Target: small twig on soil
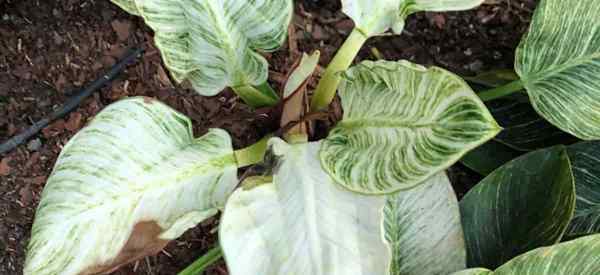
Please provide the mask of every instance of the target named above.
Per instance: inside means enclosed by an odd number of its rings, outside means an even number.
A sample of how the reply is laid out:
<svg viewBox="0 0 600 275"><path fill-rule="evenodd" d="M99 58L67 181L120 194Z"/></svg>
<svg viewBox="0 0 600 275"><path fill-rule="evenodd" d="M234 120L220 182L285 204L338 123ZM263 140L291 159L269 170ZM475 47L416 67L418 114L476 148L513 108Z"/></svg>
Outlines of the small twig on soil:
<svg viewBox="0 0 600 275"><path fill-rule="evenodd" d="M0 154L6 153L12 150L22 144L48 125L55 120L64 116L73 110L87 97L114 79L118 74L124 70L126 66L140 56L143 51L143 48L133 48L128 51L120 62L114 65L111 69L74 96L68 99L66 103L59 109L53 112L46 117L35 123L25 131L13 137L0 145Z"/></svg>

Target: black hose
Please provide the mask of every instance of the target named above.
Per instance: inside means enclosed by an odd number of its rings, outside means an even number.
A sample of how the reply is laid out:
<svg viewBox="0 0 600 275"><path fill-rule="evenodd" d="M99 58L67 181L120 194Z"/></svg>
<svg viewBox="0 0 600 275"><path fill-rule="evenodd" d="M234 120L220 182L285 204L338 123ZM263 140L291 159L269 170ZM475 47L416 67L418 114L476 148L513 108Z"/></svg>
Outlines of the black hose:
<svg viewBox="0 0 600 275"><path fill-rule="evenodd" d="M0 154L4 154L14 149L26 141L55 120L64 116L76 108L83 100L114 79L120 73L125 69L127 65L139 57L144 50L141 48L133 48L128 50L124 57L107 72L75 95L68 99L66 103L59 109L53 112L46 117L38 121L23 132L11 138L0 145Z"/></svg>

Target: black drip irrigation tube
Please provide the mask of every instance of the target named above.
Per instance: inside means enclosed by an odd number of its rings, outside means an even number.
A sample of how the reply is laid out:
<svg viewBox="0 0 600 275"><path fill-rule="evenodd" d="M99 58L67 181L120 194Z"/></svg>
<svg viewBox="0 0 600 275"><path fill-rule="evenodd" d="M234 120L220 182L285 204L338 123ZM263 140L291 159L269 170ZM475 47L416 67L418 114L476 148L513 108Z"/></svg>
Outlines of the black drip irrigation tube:
<svg viewBox="0 0 600 275"><path fill-rule="evenodd" d="M105 85L110 82L130 64L139 57L144 50L140 47L129 49L122 59L117 63L108 71L89 85L75 95L68 99L66 103L60 108L54 111L46 117L36 122L26 130L8 140L0 145L0 155L10 152L36 134L55 120L64 116L73 110L86 98Z"/></svg>

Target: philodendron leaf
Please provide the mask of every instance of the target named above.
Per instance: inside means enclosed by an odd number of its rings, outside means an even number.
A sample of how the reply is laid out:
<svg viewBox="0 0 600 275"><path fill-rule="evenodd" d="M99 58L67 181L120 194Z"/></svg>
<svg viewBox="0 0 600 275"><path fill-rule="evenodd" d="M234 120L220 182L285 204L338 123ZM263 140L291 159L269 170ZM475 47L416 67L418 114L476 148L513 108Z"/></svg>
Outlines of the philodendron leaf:
<svg viewBox="0 0 600 275"><path fill-rule="evenodd" d="M272 51L280 47L284 41L292 14L292 0L272 0L252 1L230 0L217 1L179 0L117 0L119 4L135 2L138 12L155 32L155 41L162 54L165 63L175 80L180 82L187 78L200 94L207 96L215 95L226 87L232 87L248 103L256 107L271 104L277 101L276 95L267 89L260 92L254 88L266 82L268 74L268 63L257 51Z"/></svg>
<svg viewBox="0 0 600 275"><path fill-rule="evenodd" d="M571 241L562 243L552 246L539 248L521 255L511 260L494 271L478 268L469 269L458 272L452 273L452 275L543 275L597 275L600 270L600 235L596 234L591 236L584 237Z"/></svg>
<svg viewBox="0 0 600 275"><path fill-rule="evenodd" d="M404 27L406 18L413 13L421 11L454 11L470 9L479 5L485 0L342 0L343 12L353 20L357 28L364 34L368 36L380 35L391 29L396 34L400 34Z"/></svg>
<svg viewBox="0 0 600 275"><path fill-rule="evenodd" d="M222 130L215 129L199 139L193 138L190 120L160 102L144 98L132 98L110 105L65 145L45 186L33 225L31 238L28 248L24 274L46 275L93 274L108 272L123 264L160 251L168 241L176 238L206 218L212 216L223 206L226 199L237 183L237 168L229 135Z"/></svg>
<svg viewBox="0 0 600 275"><path fill-rule="evenodd" d="M600 21L597 16L600 12L600 6L597 1L589 0L541 0L537 7L528 33L519 46L516 53L516 70L529 94L534 108L546 119L561 129L585 140L600 139L600 79Z"/></svg>
<svg viewBox="0 0 600 275"><path fill-rule="evenodd" d="M365 275L388 274L391 257L389 246L385 243L383 235L383 218L382 211L385 201L385 197L362 196L346 190L335 184L321 168L317 159L320 143L308 143L289 145L279 139L271 139L272 151L279 159L273 178L273 183L259 185L250 189L237 189L227 202L220 227L220 240L230 274L235 275L294 275L298 274L325 275Z"/></svg>
<svg viewBox="0 0 600 275"><path fill-rule="evenodd" d="M429 178L424 184L409 190L390 195L387 199L384 211L386 240L391 244L393 256L390 275L448 274L452 272L466 268L466 251L461 224L458 202L449 180L443 171Z"/></svg>
<svg viewBox="0 0 600 275"><path fill-rule="evenodd" d="M445 169L461 158L467 152L495 136L501 130L484 105L464 81L452 73L437 67L426 68L406 61L395 62L383 61L376 62L366 61L348 70L339 90L344 112L343 120L332 130L324 141L320 156L323 167L338 183L353 191L369 194L384 194L414 187L436 173Z"/></svg>
<svg viewBox="0 0 600 275"><path fill-rule="evenodd" d="M519 254L541 246L554 244L560 240L573 214L575 203L575 190L569 160L563 145L527 154L504 165L489 175L466 194L460 203L463 229L467 246L468 266L477 267L495 268Z"/></svg>
<svg viewBox="0 0 600 275"><path fill-rule="evenodd" d="M571 238L583 235L587 235L596 233L600 233L600 142L581 142L568 147L567 151L572 164L573 174L575 179L576 197L576 204L574 216L565 234L565 238Z"/></svg>
<svg viewBox="0 0 600 275"><path fill-rule="evenodd" d="M135 0L110 0L114 3L123 9L127 12L134 15L139 15L139 13L136 6Z"/></svg>

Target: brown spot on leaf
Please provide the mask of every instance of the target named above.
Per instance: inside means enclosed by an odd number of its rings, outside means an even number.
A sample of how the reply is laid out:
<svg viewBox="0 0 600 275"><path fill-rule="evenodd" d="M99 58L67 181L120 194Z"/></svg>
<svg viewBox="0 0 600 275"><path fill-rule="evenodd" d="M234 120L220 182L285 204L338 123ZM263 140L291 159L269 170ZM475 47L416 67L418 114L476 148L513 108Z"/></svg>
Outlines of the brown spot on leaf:
<svg viewBox="0 0 600 275"><path fill-rule="evenodd" d="M108 274L114 272L122 266L148 256L156 254L162 250L170 241L159 239L159 236L163 230L155 221L144 221L136 224L128 240L117 257L108 263L99 263L81 272L80 275Z"/></svg>
<svg viewBox="0 0 600 275"><path fill-rule="evenodd" d="M148 97L144 96L143 99L144 103L148 104L152 104L157 100L151 97Z"/></svg>

